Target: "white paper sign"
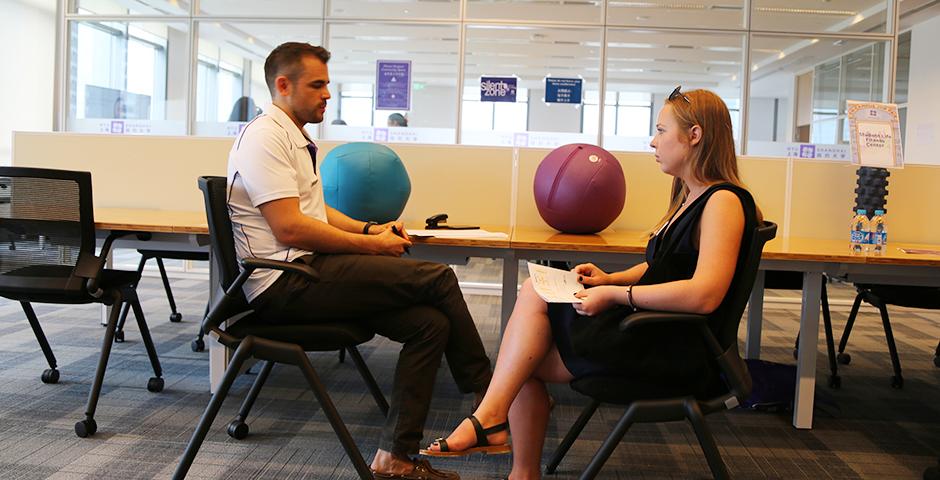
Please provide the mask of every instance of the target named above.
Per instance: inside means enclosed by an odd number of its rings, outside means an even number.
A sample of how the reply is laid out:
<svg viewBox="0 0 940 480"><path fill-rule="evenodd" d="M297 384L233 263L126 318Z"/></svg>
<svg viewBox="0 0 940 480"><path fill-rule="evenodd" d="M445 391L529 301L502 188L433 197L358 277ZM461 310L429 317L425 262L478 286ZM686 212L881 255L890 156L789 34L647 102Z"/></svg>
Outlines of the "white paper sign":
<svg viewBox="0 0 940 480"><path fill-rule="evenodd" d="M896 105L870 102L860 102L848 100L847 105L847 114L849 122L852 164L872 167L889 168L903 168L903 156L901 146L900 124Z"/></svg>

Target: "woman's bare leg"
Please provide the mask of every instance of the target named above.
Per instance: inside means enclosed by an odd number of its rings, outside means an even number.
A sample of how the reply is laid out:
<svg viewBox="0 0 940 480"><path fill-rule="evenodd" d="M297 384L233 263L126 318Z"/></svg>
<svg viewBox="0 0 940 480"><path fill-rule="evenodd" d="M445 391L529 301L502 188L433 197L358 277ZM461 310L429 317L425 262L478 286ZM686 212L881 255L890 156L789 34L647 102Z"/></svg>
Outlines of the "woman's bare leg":
<svg viewBox="0 0 940 480"><path fill-rule="evenodd" d="M509 410L509 418L512 434L513 462L510 480L541 479L541 458L550 410L548 394L545 383L568 383L574 378L564 365L556 348L553 345L531 378L527 380Z"/></svg>
<svg viewBox="0 0 940 480"><path fill-rule="evenodd" d="M542 362L552 346L552 336L547 314L547 305L535 292L528 279L523 285L503 336L493 376L485 396L474 414L484 427L488 427L505 422L508 417L510 406L522 388ZM476 440L475 433L470 422L466 419L446 439L451 451L460 451L473 445ZM508 438L508 433L504 431L488 435L491 444L504 444ZM440 450L437 444L431 444L430 451Z"/></svg>

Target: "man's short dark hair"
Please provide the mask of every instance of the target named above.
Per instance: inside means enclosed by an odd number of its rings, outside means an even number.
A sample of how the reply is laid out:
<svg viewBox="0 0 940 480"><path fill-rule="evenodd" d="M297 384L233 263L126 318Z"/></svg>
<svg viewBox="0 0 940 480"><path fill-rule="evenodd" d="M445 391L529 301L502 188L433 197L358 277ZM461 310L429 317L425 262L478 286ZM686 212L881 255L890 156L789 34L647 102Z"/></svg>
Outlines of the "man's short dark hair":
<svg viewBox="0 0 940 480"><path fill-rule="evenodd" d="M313 56L325 64L329 61L331 55L329 51L322 47L299 42L286 42L275 48L268 56L264 65L265 79L273 98L276 90L275 81L278 75L285 75L291 82L295 82L300 75L302 59L306 56Z"/></svg>

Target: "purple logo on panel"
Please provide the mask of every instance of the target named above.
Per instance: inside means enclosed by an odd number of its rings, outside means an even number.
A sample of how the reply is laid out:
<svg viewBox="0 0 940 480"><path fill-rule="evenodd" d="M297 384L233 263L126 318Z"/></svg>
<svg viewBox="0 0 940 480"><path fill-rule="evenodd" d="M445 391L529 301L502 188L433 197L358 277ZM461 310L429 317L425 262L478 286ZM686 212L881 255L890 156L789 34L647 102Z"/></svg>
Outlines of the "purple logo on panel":
<svg viewBox="0 0 940 480"><path fill-rule="evenodd" d="M388 128L374 128L373 141L378 142L387 142L388 138Z"/></svg>
<svg viewBox="0 0 940 480"><path fill-rule="evenodd" d="M806 145L800 145L799 158L815 158L816 154L816 146L812 144Z"/></svg>
<svg viewBox="0 0 940 480"><path fill-rule="evenodd" d="M113 134L123 134L125 130L124 126L124 122L119 120L112 120L110 126L110 132Z"/></svg>
<svg viewBox="0 0 940 480"><path fill-rule="evenodd" d="M410 111L411 75L411 61L397 61L377 60L376 73L376 87L375 110L399 110Z"/></svg>
<svg viewBox="0 0 940 480"><path fill-rule="evenodd" d="M480 102L515 102L517 93L517 77L481 77L480 84Z"/></svg>

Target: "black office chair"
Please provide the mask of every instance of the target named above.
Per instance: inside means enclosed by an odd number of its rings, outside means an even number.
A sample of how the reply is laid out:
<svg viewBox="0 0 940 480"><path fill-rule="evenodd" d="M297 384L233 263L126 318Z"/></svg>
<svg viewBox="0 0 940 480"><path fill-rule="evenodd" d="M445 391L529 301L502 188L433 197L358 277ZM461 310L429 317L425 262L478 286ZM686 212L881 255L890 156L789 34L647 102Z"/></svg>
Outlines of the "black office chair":
<svg viewBox="0 0 940 480"><path fill-rule="evenodd" d="M260 268L269 268L304 276L313 281L319 280L317 271L303 264L253 258L242 259L240 273L226 199L226 177L200 177L198 186L204 193L213 259L220 273L219 279L224 291L213 304L202 325L204 331L215 335L220 343L236 350L216 392L212 397L180 461L173 478L180 479L185 477L238 372L247 358L252 356L266 361L235 418L228 426L228 434L238 440L247 437L248 429L245 419L275 363L284 363L298 366L305 376L333 429L361 478L372 479L372 474L305 352L345 350L353 360L383 415L388 414L388 404L356 347L373 338L374 333L359 323L349 320L325 323L278 325L266 321L252 311L243 294L242 286L253 270ZM421 315L421 306L386 315L391 322L399 315ZM227 320L237 318L237 322L223 330L220 325Z"/></svg>
<svg viewBox="0 0 940 480"><path fill-rule="evenodd" d="M846 346L859 310L862 300L879 309L887 343L892 361L893 373L891 384L893 388L902 389L904 382L896 345L890 323L887 304L913 308L932 309L940 309L940 287L901 286L895 285L855 284L858 293L855 299L839 344L837 359L842 365L848 365L851 361L851 355L845 352ZM935 351L934 364L940 368L940 343Z"/></svg>
<svg viewBox="0 0 940 480"><path fill-rule="evenodd" d="M182 322L182 316L178 311L163 261L165 259L200 261L209 261L209 254L204 252L167 251L138 249L141 258L138 265L137 274L141 276L148 260L152 259L156 260L171 311L169 318L170 322ZM123 342L125 338L123 329L129 309L125 306L122 310L115 335L115 342ZM204 333L200 328L195 339L191 343L191 349L195 352L205 351ZM208 313L209 306L207 303L202 318Z"/></svg>
<svg viewBox="0 0 940 480"><path fill-rule="evenodd" d="M89 396L84 420L75 423L75 432L80 437L92 436L97 430L94 415L107 365L120 308L124 303L132 306L154 373L147 385L148 391L159 392L164 388L161 367L134 287L138 280L137 272L104 269L105 260L115 239L129 233L115 232L108 236L99 255L95 257L95 230L90 173L32 168L0 167L0 177L9 182L10 202L0 205L0 296L20 302L50 367L41 376L43 383L56 383L59 378L56 360L30 303L82 304L99 303L113 307L109 317L94 380Z"/></svg>
<svg viewBox="0 0 940 480"><path fill-rule="evenodd" d="M694 386L661 378L656 381L619 376L594 376L575 380L570 384L573 389L592 398L591 402L583 411L554 453L546 469L546 473L553 473L596 410L602 402L628 406L625 412L579 478L583 480L595 478L606 461L631 425L636 422L656 422L689 420L697 436L713 475L720 480L730 477L703 416L715 412L734 408L749 397L752 383L747 367L739 355L737 341L738 326L756 277L763 245L775 236L777 225L764 221L741 247L747 249L744 264L740 265L727 294L731 298L721 319L723 323L709 325L709 316L683 313L646 311L636 312L623 319L620 324L621 333L640 326L671 323L697 326L711 355L710 359L720 372L705 385Z"/></svg>

